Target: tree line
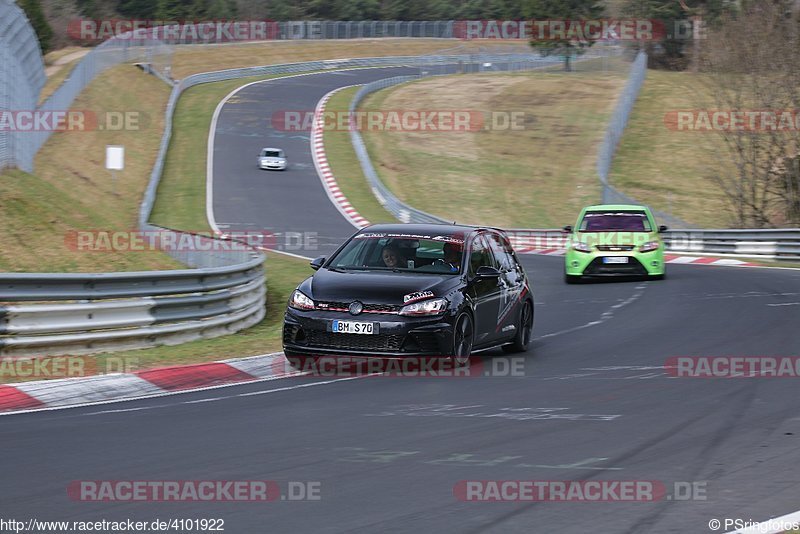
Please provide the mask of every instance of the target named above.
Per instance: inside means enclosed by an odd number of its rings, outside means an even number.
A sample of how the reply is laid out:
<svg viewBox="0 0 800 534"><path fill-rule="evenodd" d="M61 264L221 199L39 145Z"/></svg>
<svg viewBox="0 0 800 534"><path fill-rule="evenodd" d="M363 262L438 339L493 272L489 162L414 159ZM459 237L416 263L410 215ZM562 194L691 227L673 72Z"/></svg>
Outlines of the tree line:
<svg viewBox="0 0 800 534"><path fill-rule="evenodd" d="M189 21L242 19L255 20L387 20L409 21L430 20L483 20L580 19L607 17L634 17L668 19L684 19L700 13L713 23L740 3L729 0L265 0L73 0L79 17L94 19L122 18L146 20L178 20ZM60 25L53 28L45 16L41 0L18 0L28 16L39 38L43 51L48 51L55 42L66 44ZM658 65L670 68L686 68L683 60L685 43L676 41L653 47L655 55L668 57Z"/></svg>

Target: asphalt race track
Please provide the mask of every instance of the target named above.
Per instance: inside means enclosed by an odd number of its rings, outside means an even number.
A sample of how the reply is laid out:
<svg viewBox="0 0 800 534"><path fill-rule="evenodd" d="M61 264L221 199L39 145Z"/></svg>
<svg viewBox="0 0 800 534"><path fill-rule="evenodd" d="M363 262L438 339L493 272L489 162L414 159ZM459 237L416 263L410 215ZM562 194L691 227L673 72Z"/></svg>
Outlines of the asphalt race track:
<svg viewBox="0 0 800 534"><path fill-rule="evenodd" d="M524 256L524 265L533 279L536 305L533 349L515 361L501 352L484 354L470 377L298 377L125 403L0 417L2 472L0 511L5 518L63 520L223 518L225 532L422 532L705 533L711 518L761 520L800 509L800 398L797 378L675 378L664 370L666 360L675 356L800 356L800 271L769 269L671 265L666 280L564 285L560 257ZM402 68L312 75L253 85L238 93L220 114L214 160L216 220L233 228L319 232L322 255L354 230L330 204L311 163L308 140L270 136L260 130L272 109L311 109L330 89L406 72ZM319 482L319 500L240 503L74 502L66 494L69 483L78 480L262 480L276 480L284 491L292 481ZM461 502L453 489L464 480L578 480L659 481L673 497L650 502ZM286 149L293 168L285 173L259 171L254 164L258 149L272 144ZM705 499L682 500L674 485L703 487ZM503 373L513 362L522 373Z"/></svg>

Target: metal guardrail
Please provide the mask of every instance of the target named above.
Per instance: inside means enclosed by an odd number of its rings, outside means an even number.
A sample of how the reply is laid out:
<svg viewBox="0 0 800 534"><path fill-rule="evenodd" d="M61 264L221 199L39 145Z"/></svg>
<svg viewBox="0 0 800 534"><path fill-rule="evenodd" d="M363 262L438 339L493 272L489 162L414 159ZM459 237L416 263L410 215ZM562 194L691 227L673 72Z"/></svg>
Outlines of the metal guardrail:
<svg viewBox="0 0 800 534"><path fill-rule="evenodd" d="M38 96L46 80L43 61L35 32L27 20L25 13L12 0L0 0L0 111L32 110L36 108ZM0 169L12 165L14 161L33 156L19 133L5 127L0 129Z"/></svg>
<svg viewBox="0 0 800 534"><path fill-rule="evenodd" d="M706 229L702 230L668 230L661 235L667 251L700 255L710 255L733 256L793 261L800 261L800 229ZM567 233L560 229L505 229L506 233L515 249L524 252L558 251L566 246Z"/></svg>
<svg viewBox="0 0 800 534"><path fill-rule="evenodd" d="M167 271L104 273L0 273L0 316L0 355L16 356L71 353L80 354L168 344L232 333L260 322L264 316L266 295L262 253L249 252L250 259L242 264L233 252L229 265L204 268ZM196 252L189 255L201 255L207 253Z"/></svg>
<svg viewBox="0 0 800 534"><path fill-rule="evenodd" d="M800 260L800 229L754 229L750 230L736 229L705 229L685 231L673 230L664 233L664 239L668 250L679 252L686 252L700 254L712 254L754 257L762 257L766 259L787 260Z"/></svg>

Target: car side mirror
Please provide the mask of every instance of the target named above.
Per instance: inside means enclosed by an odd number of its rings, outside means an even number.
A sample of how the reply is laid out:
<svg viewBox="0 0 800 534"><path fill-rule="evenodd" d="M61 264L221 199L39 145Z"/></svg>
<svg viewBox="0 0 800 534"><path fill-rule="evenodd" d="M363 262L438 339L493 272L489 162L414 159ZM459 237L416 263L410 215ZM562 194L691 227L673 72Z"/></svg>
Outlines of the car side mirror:
<svg viewBox="0 0 800 534"><path fill-rule="evenodd" d="M493 278L499 278L501 274L499 270L493 267L484 265L479 267L476 272L476 275L475 279L477 280Z"/></svg>
<svg viewBox="0 0 800 534"><path fill-rule="evenodd" d="M567 225L563 227L563 230L568 233L572 233L573 229L574 228L570 225Z"/></svg>
<svg viewBox="0 0 800 534"><path fill-rule="evenodd" d="M664 225L662 225L658 227L658 231L659 233L663 233L667 231L668 231L668 227Z"/></svg>
<svg viewBox="0 0 800 534"><path fill-rule="evenodd" d="M325 263L326 259L326 257L318 257L311 261L309 264L314 271L318 270Z"/></svg>

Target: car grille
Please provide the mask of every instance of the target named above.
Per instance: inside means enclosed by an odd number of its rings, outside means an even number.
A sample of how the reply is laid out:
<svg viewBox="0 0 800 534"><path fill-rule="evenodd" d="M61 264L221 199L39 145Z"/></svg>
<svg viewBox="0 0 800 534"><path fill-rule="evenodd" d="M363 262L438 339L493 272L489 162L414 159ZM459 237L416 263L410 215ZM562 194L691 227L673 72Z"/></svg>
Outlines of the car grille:
<svg viewBox="0 0 800 534"><path fill-rule="evenodd" d="M585 268L583 275L590 275L617 274L642 275L646 275L647 272L643 265L635 258L631 257L628 264L606 264L602 263L602 257L597 257Z"/></svg>
<svg viewBox="0 0 800 534"><path fill-rule="evenodd" d="M601 251L631 251L636 247L633 245L597 245L596 248Z"/></svg>
<svg viewBox="0 0 800 534"><path fill-rule="evenodd" d="M344 334L320 331L310 330L306 332L306 344L312 347L329 348L346 350L399 352L401 348L404 336L395 334L378 334L374 335L356 334Z"/></svg>
<svg viewBox="0 0 800 534"><path fill-rule="evenodd" d="M365 304L362 313L376 313L397 314L402 307L397 305L371 304ZM348 312L350 302L322 301L316 303L320 309L325 310L333 311Z"/></svg>

